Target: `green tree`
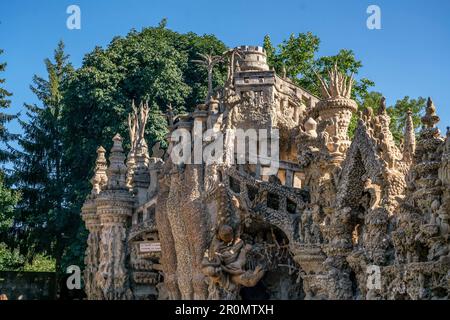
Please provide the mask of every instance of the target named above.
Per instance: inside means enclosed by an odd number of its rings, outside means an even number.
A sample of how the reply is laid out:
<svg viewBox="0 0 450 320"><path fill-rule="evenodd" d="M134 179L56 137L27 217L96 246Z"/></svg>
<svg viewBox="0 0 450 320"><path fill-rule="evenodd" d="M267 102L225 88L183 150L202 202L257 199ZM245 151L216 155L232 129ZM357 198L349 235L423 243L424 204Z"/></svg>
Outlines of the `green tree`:
<svg viewBox="0 0 450 320"><path fill-rule="evenodd" d="M12 250L2 241L7 241L7 233L12 226L14 214L14 208L19 198L19 193L11 188L7 180L8 177L4 169L0 167L0 270L6 270L13 269L22 264L22 261L17 251ZM11 106L11 102L9 99L12 94L3 87L5 79L0 77L0 164L3 164L13 159L13 153L9 143L17 138L17 136L9 132L6 126L8 122L16 118L16 115L12 115L2 112L3 109L7 109ZM6 67L6 63L0 63L0 73L5 71ZM2 54L4 50L0 50L0 54Z"/></svg>
<svg viewBox="0 0 450 320"><path fill-rule="evenodd" d="M12 189L5 185L4 178L4 173L0 171L0 241L6 241L6 234L11 227L13 223L14 213L14 209L20 197L18 192Z"/></svg>
<svg viewBox="0 0 450 320"><path fill-rule="evenodd" d="M298 36L292 35L288 39L283 41L276 49L272 44L269 36L265 35L263 48L265 48L269 65L274 68L280 75L285 67L286 76L303 88L320 97L320 85L316 73L325 78L328 78L328 70L337 64L341 72L348 74L353 73L357 75L362 66L362 62L356 59L353 51L344 49L340 50L336 55L316 58L320 45L320 39L311 33L299 33ZM366 78L361 78L355 82L352 93L354 99L361 104L362 98L368 93L368 89L375 84Z"/></svg>
<svg viewBox="0 0 450 320"><path fill-rule="evenodd" d="M62 112L63 83L69 78L73 70L64 51L64 42L59 42L52 60L46 58L45 63L47 74L46 78L35 75L30 88L40 101L40 105L32 104L25 104L28 119L19 121L24 132L18 143L22 148L15 163L16 175L16 182L22 193L22 198L18 204L15 217L14 238L15 242L19 244L21 251L31 262L37 253L45 253L55 258L57 267L61 266L61 258L70 240L76 233L76 228L78 217L67 210L65 179L69 169L63 165L63 139Z"/></svg>
<svg viewBox="0 0 450 320"><path fill-rule="evenodd" d="M268 65L274 67L277 71L279 68L277 58L276 49L272 44L271 40L269 35L265 35L263 42L263 47L266 53Z"/></svg>
<svg viewBox="0 0 450 320"><path fill-rule="evenodd" d="M0 165L7 161L12 160L13 156L12 149L9 145L9 143L17 138L17 135L10 133L6 126L8 122L18 117L17 115L13 115L2 112L3 109L8 109L11 105L11 100L9 100L12 94L3 87L4 82L5 84L5 79L0 77L0 146L5 146L0 148ZM0 62L0 73L4 72L6 68L7 64L5 62L3 63ZM4 52L0 49L0 55Z"/></svg>
<svg viewBox="0 0 450 320"><path fill-rule="evenodd" d="M19 250L15 249L10 249L5 243L1 242L0 243L0 271L15 271L19 270L24 266L25 262L25 261L22 255L20 255Z"/></svg>
<svg viewBox="0 0 450 320"><path fill-rule="evenodd" d="M52 258L45 255L41 253L38 253L40 254L36 254L33 258L32 261L24 265L23 270L23 271L30 272L55 272L56 270L56 263L55 259Z"/></svg>

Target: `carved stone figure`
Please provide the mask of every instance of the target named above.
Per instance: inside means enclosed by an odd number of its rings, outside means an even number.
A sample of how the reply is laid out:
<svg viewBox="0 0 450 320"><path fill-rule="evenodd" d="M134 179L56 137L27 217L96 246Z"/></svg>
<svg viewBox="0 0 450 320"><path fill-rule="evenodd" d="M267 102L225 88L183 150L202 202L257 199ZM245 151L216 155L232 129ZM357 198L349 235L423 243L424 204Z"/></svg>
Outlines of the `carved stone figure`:
<svg viewBox="0 0 450 320"><path fill-rule="evenodd" d="M246 258L248 252L252 249L252 245L245 245L241 239L235 236L232 228L228 225L221 225L218 230L217 237L212 241L209 249L205 252L202 264L202 271L208 277L210 282L208 299L237 299L240 286L251 287L255 286L264 275L264 271L261 266L256 266L255 270L245 270Z"/></svg>

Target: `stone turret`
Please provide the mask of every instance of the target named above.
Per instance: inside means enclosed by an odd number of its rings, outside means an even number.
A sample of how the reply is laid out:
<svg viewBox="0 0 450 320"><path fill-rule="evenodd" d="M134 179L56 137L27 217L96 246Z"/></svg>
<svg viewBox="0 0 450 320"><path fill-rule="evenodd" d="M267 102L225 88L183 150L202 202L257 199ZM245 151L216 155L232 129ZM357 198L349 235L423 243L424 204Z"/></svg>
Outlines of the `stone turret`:
<svg viewBox="0 0 450 320"><path fill-rule="evenodd" d="M349 77L339 72L336 64L328 75L328 81L318 76L321 84L322 100L316 104L316 108L313 111L313 117L320 119L321 126L325 127L325 131L327 135L326 145L334 162L340 163L343 159L346 152L350 144L348 133L348 129L350 122L353 113L357 111L357 105L355 101L351 99L351 93L353 82L353 76Z"/></svg>
<svg viewBox="0 0 450 320"><path fill-rule="evenodd" d="M268 71L269 67L267 63L267 57L265 51L262 47L258 46L244 46L244 45L237 48L242 52L242 56L236 60L240 70L238 71Z"/></svg>

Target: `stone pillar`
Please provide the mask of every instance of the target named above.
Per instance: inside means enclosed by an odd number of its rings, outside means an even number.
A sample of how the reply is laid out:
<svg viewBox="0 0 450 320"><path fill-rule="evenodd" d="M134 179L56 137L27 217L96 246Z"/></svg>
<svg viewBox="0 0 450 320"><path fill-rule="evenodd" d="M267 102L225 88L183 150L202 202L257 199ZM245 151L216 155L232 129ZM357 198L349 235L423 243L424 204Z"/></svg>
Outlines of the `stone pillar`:
<svg viewBox="0 0 450 320"><path fill-rule="evenodd" d="M450 232L449 220L450 208L450 127L447 127L446 139L442 156L442 160L441 165L439 169L439 179L441 180L443 193L442 196L441 207L439 208L440 228L440 232L443 237L447 237Z"/></svg>
<svg viewBox="0 0 450 320"><path fill-rule="evenodd" d="M87 245L84 262L85 262L84 276L85 290L88 300L98 300L102 298L102 295L96 279L99 263L99 249L100 227L100 221L96 211L95 199L87 199L82 208L82 218L89 233L87 241Z"/></svg>
<svg viewBox="0 0 450 320"><path fill-rule="evenodd" d="M89 233L87 241L87 246L85 254L85 264L84 277L85 289L88 299L93 300L97 300L103 298L98 284L96 281L96 276L99 265L99 250L100 222L98 214L97 216L96 198L102 188L106 187L107 179L106 173L107 165L105 154L105 149L100 146L97 150L97 159L93 177L91 181L93 187L91 192L83 205L81 214L84 222Z"/></svg>
<svg viewBox="0 0 450 320"><path fill-rule="evenodd" d="M126 177L127 169L124 163L125 159L122 146L122 138L118 134L113 138L114 144L111 150L110 161L110 165L107 171L108 183L104 190L99 194L96 200L97 212L100 222L101 227L100 242L100 261L97 276L97 281L102 291L103 299L108 300L115 300L132 299L132 294L129 286L128 271L126 267L127 245L127 227L131 219L134 201L133 197L129 192L126 183Z"/></svg>

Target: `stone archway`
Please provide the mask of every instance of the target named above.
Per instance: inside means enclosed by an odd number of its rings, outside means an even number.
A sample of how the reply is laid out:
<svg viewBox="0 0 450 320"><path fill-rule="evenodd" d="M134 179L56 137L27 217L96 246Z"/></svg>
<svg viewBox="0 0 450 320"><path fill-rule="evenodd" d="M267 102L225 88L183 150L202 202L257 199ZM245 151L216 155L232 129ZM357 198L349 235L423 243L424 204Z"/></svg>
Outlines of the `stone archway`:
<svg viewBox="0 0 450 320"><path fill-rule="evenodd" d="M242 229L241 238L247 243L251 243L255 249L253 255L249 257L247 268L252 269L256 263L264 263L265 275L256 286L248 288L241 288L240 295L243 300L274 299L290 300L303 299L304 296L302 280L299 273L300 271L291 254L289 244L288 238L284 232L276 226L266 222L259 218L253 216L250 223Z"/></svg>

